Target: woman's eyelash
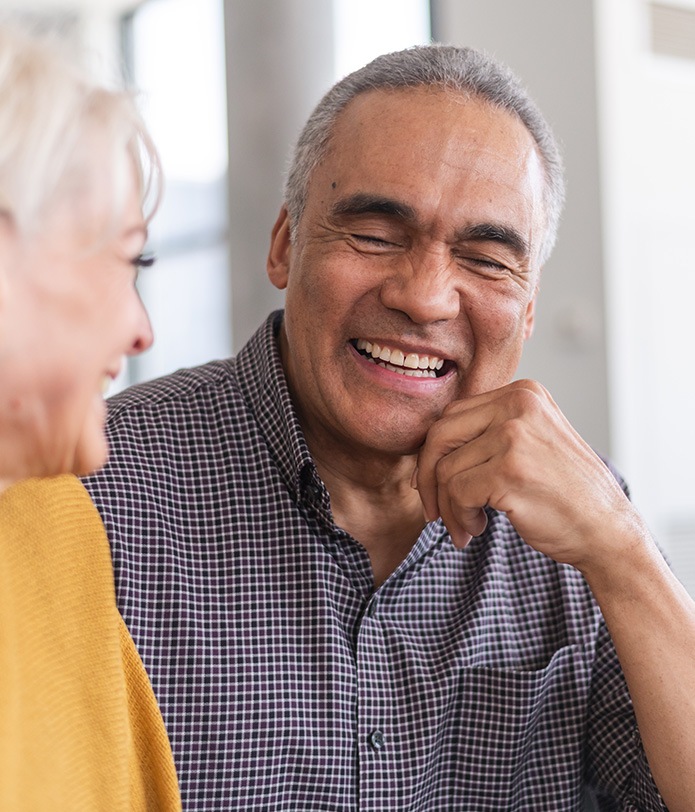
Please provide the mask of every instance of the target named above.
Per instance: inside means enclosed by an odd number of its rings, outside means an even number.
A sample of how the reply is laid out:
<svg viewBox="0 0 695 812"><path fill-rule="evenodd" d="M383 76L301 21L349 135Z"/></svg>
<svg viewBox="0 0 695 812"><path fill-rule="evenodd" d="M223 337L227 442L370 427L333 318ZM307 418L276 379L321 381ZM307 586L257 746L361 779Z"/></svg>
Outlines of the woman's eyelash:
<svg viewBox="0 0 695 812"><path fill-rule="evenodd" d="M149 253L147 254L143 253L140 254L132 260L132 264L137 268L147 268L152 267L155 263L157 259L156 255Z"/></svg>

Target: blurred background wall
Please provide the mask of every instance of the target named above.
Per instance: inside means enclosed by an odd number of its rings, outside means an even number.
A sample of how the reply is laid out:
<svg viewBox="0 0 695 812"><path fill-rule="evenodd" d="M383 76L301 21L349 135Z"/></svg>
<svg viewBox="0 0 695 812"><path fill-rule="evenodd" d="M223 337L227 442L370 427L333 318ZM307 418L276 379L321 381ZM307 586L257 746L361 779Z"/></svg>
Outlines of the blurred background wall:
<svg viewBox="0 0 695 812"><path fill-rule="evenodd" d="M280 206L283 175L291 145L310 110L335 79L379 53L433 39L487 49L516 70L551 121L563 144L568 176L568 202L557 249L543 273L536 334L529 343L519 374L542 380L581 434L601 453L610 455L629 480L636 500L687 587L695 594L695 309L695 0L430 0L98 0L0 0L0 7L34 17L86 45L102 78L123 76L141 91L142 105L162 154L168 181L164 207L154 223L150 245L160 258L155 270L143 273L140 284L157 336L154 349L130 365L120 386L237 351L270 309L281 306L282 297L265 278L265 260L270 230Z"/></svg>

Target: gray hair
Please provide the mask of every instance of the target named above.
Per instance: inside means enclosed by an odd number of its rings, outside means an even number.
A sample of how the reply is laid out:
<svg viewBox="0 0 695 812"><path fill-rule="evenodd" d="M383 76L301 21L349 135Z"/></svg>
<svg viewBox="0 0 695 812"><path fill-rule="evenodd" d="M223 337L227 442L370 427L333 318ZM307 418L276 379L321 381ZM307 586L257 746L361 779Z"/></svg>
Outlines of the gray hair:
<svg viewBox="0 0 695 812"><path fill-rule="evenodd" d="M540 264L544 265L554 246L564 199L564 168L558 145L550 127L538 108L511 70L485 54L471 48L435 44L426 46L418 46L378 57L364 67L350 74L338 82L324 95L302 130L293 153L285 185L285 202L288 212L293 240L306 203L309 182L314 170L326 156L338 116L355 97L368 91L382 89L392 90L428 86L437 86L479 98L518 117L534 139L544 167L545 177L544 209L546 218L544 239L540 251Z"/></svg>
<svg viewBox="0 0 695 812"><path fill-rule="evenodd" d="M161 169L158 155L130 94L124 91L108 89L92 82L56 34L40 34L14 19L0 22L0 213L9 216L20 234L30 235L41 229L44 217L67 195L96 188L96 173L107 170L111 185L106 190L114 214L125 199L129 172L135 169L146 216L150 218L158 205L162 190Z"/></svg>

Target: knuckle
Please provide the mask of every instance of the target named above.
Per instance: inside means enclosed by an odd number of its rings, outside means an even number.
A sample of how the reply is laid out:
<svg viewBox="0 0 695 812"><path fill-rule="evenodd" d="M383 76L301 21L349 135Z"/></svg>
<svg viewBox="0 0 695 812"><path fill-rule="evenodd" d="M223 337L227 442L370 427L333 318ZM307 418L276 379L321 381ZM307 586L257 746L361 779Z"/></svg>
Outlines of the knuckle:
<svg viewBox="0 0 695 812"><path fill-rule="evenodd" d="M510 391L510 400L512 407L512 411L517 414L534 414L542 412L545 406L547 392L541 385L534 381L525 381L521 383L528 384L528 385L518 387Z"/></svg>
<svg viewBox="0 0 695 812"><path fill-rule="evenodd" d="M508 487L521 487L528 480L530 471L531 463L527 455L519 451L518 447L514 447L506 455L504 461L504 469L503 478Z"/></svg>
<svg viewBox="0 0 695 812"><path fill-rule="evenodd" d="M504 421L499 428L499 433L508 451L517 448L523 439L527 436L528 432L526 424L523 418L519 417L513 417Z"/></svg>
<svg viewBox="0 0 695 812"><path fill-rule="evenodd" d="M548 392L542 384L535 380L526 378L527 379L521 379L516 382L516 388L520 390L526 390L534 393L539 396L544 396Z"/></svg>

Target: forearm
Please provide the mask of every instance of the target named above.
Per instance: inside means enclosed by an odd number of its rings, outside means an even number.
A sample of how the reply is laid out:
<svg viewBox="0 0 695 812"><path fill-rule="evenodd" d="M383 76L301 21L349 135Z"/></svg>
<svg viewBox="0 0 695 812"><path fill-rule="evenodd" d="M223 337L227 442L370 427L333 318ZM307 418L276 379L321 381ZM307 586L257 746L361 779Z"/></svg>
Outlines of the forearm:
<svg viewBox="0 0 695 812"><path fill-rule="evenodd" d="M695 807L695 773L691 767L695 762L695 604L671 572L643 526L638 523L633 529L621 555L610 567L587 568L584 573L604 614L630 691L641 736L653 776L670 812L691 812Z"/></svg>

